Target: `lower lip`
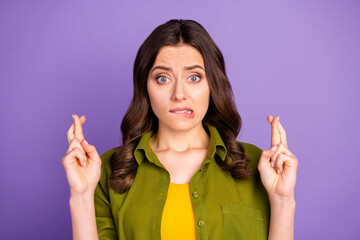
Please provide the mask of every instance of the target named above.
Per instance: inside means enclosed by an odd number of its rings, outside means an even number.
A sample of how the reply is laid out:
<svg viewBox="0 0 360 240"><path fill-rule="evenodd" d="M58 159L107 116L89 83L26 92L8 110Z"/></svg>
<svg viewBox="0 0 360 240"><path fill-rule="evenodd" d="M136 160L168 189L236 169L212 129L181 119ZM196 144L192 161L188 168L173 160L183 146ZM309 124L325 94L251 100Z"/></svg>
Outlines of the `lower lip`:
<svg viewBox="0 0 360 240"><path fill-rule="evenodd" d="M190 114L183 112L185 113L180 113L170 112L177 115L182 116L186 118L193 118L194 116L194 112L193 112Z"/></svg>

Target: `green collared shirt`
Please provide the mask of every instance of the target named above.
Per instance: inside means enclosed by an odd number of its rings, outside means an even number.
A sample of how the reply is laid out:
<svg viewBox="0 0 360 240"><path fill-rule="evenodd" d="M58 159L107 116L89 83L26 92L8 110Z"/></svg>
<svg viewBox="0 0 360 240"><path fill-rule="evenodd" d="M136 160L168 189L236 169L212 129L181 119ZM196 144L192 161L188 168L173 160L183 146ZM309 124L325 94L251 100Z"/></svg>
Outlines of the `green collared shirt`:
<svg viewBox="0 0 360 240"><path fill-rule="evenodd" d="M270 216L270 207L267 193L262 184L257 170L257 166L262 150L251 144L241 142L250 161L248 168L256 171L255 177L249 180L241 181L233 179L230 172L222 170L214 160L215 153L224 160L227 152L224 144L216 128L209 126L210 140L207 154L200 169L191 177L190 188L191 200L195 215L197 240L212 239L216 240L223 239L267 239ZM135 158L139 165L135 179L130 189L122 194L118 194L110 186L110 158L118 148L110 149L101 155L102 163L101 177L95 192L95 200L96 220L99 239L129 239L134 240L161 239L160 228L162 213L165 203L170 180L170 175L150 147L149 142L153 132L148 132L143 136L134 152Z"/></svg>

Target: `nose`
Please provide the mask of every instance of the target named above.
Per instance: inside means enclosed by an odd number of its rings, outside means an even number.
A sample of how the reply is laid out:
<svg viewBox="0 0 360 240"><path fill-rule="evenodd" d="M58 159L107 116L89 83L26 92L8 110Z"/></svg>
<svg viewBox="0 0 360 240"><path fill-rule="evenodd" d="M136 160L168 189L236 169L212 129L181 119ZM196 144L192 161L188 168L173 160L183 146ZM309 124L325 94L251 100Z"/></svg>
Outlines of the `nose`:
<svg viewBox="0 0 360 240"><path fill-rule="evenodd" d="M183 81L176 80L174 85L173 88L172 96L172 100L177 101L181 101L186 99L186 87L184 85Z"/></svg>

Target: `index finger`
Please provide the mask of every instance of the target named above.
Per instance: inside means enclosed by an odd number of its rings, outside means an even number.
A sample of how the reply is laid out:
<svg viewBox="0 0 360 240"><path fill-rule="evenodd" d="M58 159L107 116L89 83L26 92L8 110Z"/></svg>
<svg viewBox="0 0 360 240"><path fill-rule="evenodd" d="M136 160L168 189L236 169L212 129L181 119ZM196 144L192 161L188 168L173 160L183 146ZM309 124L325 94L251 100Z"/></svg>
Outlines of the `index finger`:
<svg viewBox="0 0 360 240"><path fill-rule="evenodd" d="M286 146L287 148L287 140L286 133L279 120L279 116L278 118L278 129L280 136L280 143ZM277 124L272 121L275 121L275 117L274 119L271 115L268 115L268 121L272 126L273 128L273 124Z"/></svg>
<svg viewBox="0 0 360 240"><path fill-rule="evenodd" d="M281 143L281 136L279 128L279 116L277 116L274 118L270 115L268 115L268 120L271 125L271 147L277 146L277 145Z"/></svg>
<svg viewBox="0 0 360 240"><path fill-rule="evenodd" d="M79 117L75 114L73 115L74 119L74 129L75 137L80 141L82 141L84 138L83 132Z"/></svg>

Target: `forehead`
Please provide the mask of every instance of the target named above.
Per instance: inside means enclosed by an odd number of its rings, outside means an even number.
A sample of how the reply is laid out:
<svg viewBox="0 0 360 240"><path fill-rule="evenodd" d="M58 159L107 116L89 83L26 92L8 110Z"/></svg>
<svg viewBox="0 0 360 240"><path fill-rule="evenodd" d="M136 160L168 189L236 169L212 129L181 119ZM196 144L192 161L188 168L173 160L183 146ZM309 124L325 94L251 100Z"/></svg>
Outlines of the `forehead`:
<svg viewBox="0 0 360 240"><path fill-rule="evenodd" d="M204 67L204 63L203 58L200 52L195 48L189 45L185 44L180 44L182 45L169 46L165 46L160 49L155 61L154 66L160 64L173 65L173 64L190 65L197 64L203 67Z"/></svg>

